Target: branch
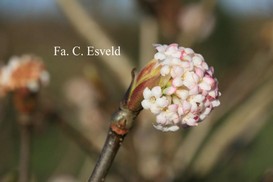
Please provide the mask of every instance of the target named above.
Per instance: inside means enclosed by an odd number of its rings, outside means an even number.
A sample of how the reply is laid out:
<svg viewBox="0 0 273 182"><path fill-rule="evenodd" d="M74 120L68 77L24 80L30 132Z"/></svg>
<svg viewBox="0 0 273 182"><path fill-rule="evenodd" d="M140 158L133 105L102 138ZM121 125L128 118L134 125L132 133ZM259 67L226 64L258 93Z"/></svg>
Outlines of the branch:
<svg viewBox="0 0 273 182"><path fill-rule="evenodd" d="M111 123L109 131L103 148L99 158L93 171L88 181L89 182L99 182L104 181L106 176L121 145L126 135L129 131L129 130L133 125L134 120L138 114L140 112L133 112L127 109L121 108L120 109L120 110L115 113L111 119Z"/></svg>
<svg viewBox="0 0 273 182"><path fill-rule="evenodd" d="M20 150L19 169L19 182L29 182L30 180L30 155L31 137L31 125L28 124L21 121L19 122L20 130ZM20 118L18 119L22 120L25 118Z"/></svg>
<svg viewBox="0 0 273 182"><path fill-rule="evenodd" d="M98 160L90 178L89 177L89 182L105 181L104 180L104 179L107 174L120 147L121 143L122 143L125 136L126 135L119 135L114 132L110 129L107 136L102 152Z"/></svg>

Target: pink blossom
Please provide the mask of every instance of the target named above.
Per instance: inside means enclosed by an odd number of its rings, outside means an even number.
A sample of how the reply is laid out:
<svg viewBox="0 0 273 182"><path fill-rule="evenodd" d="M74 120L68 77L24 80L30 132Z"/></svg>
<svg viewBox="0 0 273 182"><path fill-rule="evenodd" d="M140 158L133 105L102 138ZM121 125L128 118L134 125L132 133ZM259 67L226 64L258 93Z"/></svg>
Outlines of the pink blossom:
<svg viewBox="0 0 273 182"><path fill-rule="evenodd" d="M175 131L185 125L192 126L197 126L200 121L206 118L213 108L220 105L218 98L221 94L218 90L218 84L217 80L213 75L214 69L205 62L203 56L194 52L192 49L188 48L180 47L176 44L166 45L161 45L157 44L155 47L157 51L154 57L158 62L158 65L161 66L160 74L168 81L162 85L155 86L152 89L146 88L143 93L144 100L142 102L143 108L149 110L156 115L156 121L154 124L154 128L164 131Z"/></svg>
<svg viewBox="0 0 273 182"><path fill-rule="evenodd" d="M6 65L0 68L0 96L4 95L8 92L14 91L20 89L27 89L33 92L37 92L40 88L41 86L46 85L48 84L49 80L49 74L46 69L45 66L40 58L30 55L24 55L20 57L12 57Z"/></svg>

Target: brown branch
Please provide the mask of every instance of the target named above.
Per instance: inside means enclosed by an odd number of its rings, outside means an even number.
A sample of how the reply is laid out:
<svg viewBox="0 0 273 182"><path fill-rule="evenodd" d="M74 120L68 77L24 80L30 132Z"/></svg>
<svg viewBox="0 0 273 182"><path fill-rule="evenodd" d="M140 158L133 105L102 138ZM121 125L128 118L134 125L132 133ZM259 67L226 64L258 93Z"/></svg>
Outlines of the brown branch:
<svg viewBox="0 0 273 182"><path fill-rule="evenodd" d="M30 180L30 156L31 138L31 125L24 123L19 123L20 129L20 149L19 168L19 176L18 181L21 182L29 182Z"/></svg>
<svg viewBox="0 0 273 182"><path fill-rule="evenodd" d="M133 125L133 123L135 119L139 112L133 112L127 109L125 109L121 107L119 111L118 111L113 115L111 119L111 123L109 131L103 148L99 158L94 169L93 170L91 175L88 181L91 182L99 182L104 181L107 174L120 147L120 146L124 139L126 135L129 131Z"/></svg>
<svg viewBox="0 0 273 182"><path fill-rule="evenodd" d="M114 132L110 129L107 136L105 143L100 156L97 162L93 172L88 181L91 182L95 182L104 181L105 177L107 174L120 147L121 143L122 143L125 136L126 135L119 135Z"/></svg>

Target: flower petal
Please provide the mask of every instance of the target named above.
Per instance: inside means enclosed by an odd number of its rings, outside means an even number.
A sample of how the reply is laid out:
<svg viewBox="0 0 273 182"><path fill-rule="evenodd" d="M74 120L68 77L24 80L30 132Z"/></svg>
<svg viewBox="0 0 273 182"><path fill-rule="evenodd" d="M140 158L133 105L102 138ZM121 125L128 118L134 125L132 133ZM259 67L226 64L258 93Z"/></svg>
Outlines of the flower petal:
<svg viewBox="0 0 273 182"><path fill-rule="evenodd" d="M168 95L173 95L171 94L175 93L176 89L176 87L171 86L167 88L164 90L164 93Z"/></svg>
<svg viewBox="0 0 273 182"><path fill-rule="evenodd" d="M162 93L161 87L159 86L155 86L157 87L152 88L151 92L153 93L151 94L157 98L161 97Z"/></svg>
<svg viewBox="0 0 273 182"><path fill-rule="evenodd" d="M168 75L170 72L170 67L167 65L166 65L162 67L160 71L161 75L164 76Z"/></svg>
<svg viewBox="0 0 273 182"><path fill-rule="evenodd" d="M160 52L159 52L154 55L154 59L160 60L164 60L166 57L166 55Z"/></svg>
<svg viewBox="0 0 273 182"><path fill-rule="evenodd" d="M172 84L174 87L179 87L183 85L183 82L181 78L179 77L177 77L173 79Z"/></svg>
<svg viewBox="0 0 273 182"><path fill-rule="evenodd" d="M144 99L150 99L152 97L152 93L151 90L147 87L146 87L143 92L143 95Z"/></svg>
<svg viewBox="0 0 273 182"><path fill-rule="evenodd" d="M167 106L168 106L169 102L166 97L161 97L163 98L159 98L156 100L156 104L160 107L163 108Z"/></svg>
<svg viewBox="0 0 273 182"><path fill-rule="evenodd" d="M187 98L189 94L190 93L186 90L184 89L182 90L178 90L177 89L176 94L180 99L184 100L187 99Z"/></svg>
<svg viewBox="0 0 273 182"><path fill-rule="evenodd" d="M150 109L151 105L151 103L147 100L143 100L141 103L142 107L145 109Z"/></svg>

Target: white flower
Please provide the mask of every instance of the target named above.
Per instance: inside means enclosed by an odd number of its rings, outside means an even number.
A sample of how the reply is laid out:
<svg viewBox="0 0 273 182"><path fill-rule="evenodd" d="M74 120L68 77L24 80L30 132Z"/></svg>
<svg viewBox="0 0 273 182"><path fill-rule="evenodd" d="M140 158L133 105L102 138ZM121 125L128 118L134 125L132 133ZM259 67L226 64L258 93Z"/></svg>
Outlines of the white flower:
<svg viewBox="0 0 273 182"><path fill-rule="evenodd" d="M164 132L173 131L177 131L179 128L180 127L176 125L166 126L158 124L154 124L154 126L155 128Z"/></svg>
<svg viewBox="0 0 273 182"><path fill-rule="evenodd" d="M161 112L157 115L157 123L166 125L169 124L178 123L179 119L178 112L177 114L178 105L174 104L170 105L169 106L164 108L165 110Z"/></svg>
<svg viewBox="0 0 273 182"><path fill-rule="evenodd" d="M149 88L145 88L143 93L144 99L141 103L143 108L146 109L150 109L152 113L157 114L161 111L161 109L165 107L169 104L167 98L165 96L161 97L162 96L162 92L160 87L158 85L151 90Z"/></svg>
<svg viewBox="0 0 273 182"><path fill-rule="evenodd" d="M175 131L184 125L195 126L209 114L213 108L220 105L218 98L221 94L218 90L218 84L217 79L213 77L213 68L208 66L201 54L195 53L192 49L188 48L180 47L176 44L166 45L161 45L157 44L155 45L157 52L154 57L158 62L161 67L160 74L165 78L169 79L166 85L156 86L151 89L145 88L143 95L144 99L141 103L144 109L147 109L156 115L156 121L154 124L154 128L164 131Z"/></svg>
<svg viewBox="0 0 273 182"><path fill-rule="evenodd" d="M165 53L166 49L168 46L167 45L163 46L162 46L158 44L154 44L154 45L156 48L158 52L154 55L154 58L158 60L164 60L166 57Z"/></svg>

